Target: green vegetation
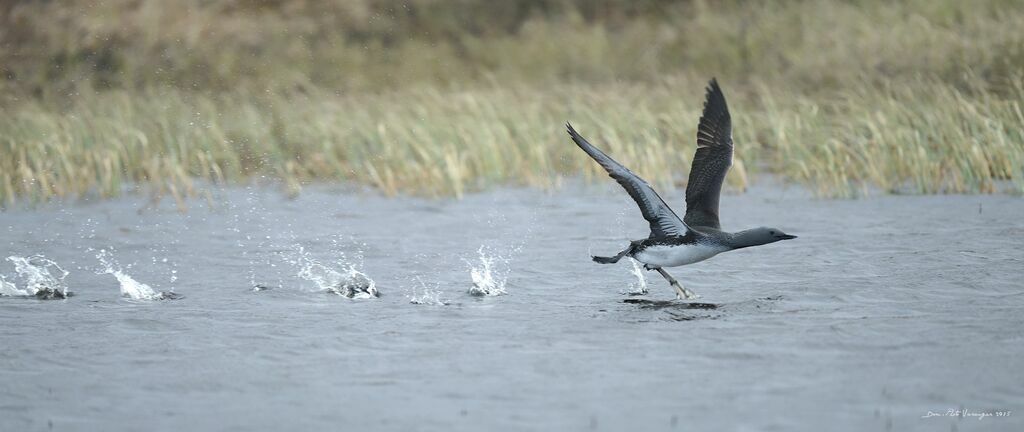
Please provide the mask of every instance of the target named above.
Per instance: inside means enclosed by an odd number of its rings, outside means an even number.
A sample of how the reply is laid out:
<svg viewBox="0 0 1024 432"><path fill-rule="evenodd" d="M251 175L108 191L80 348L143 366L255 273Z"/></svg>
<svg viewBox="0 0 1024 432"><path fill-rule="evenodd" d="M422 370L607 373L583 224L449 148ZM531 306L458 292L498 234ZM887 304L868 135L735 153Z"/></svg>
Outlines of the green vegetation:
<svg viewBox="0 0 1024 432"><path fill-rule="evenodd" d="M604 176L567 140L562 123L572 121L582 133L649 180L663 184L682 181L692 153L705 81L717 75L733 110L737 156L728 183L741 189L756 172L776 173L828 196L856 195L873 187L904 193L1024 191L1024 4L1014 1L919 0L896 4L880 1L671 2L654 0L387 1L375 0L326 2L109 0L105 2L10 2L0 5L0 203L97 193L106 197L141 184L180 198L196 192L195 179L227 184L258 176L280 179L293 193L310 180L346 180L369 184L389 194L457 195L503 182L552 188L566 175Z"/></svg>

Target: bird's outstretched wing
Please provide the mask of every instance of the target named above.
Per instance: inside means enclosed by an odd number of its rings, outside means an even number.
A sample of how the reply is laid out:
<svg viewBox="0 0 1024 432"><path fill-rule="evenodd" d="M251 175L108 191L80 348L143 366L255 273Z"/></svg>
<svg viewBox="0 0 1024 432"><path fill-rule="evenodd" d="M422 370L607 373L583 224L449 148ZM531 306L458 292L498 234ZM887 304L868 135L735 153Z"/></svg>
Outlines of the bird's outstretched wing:
<svg viewBox="0 0 1024 432"><path fill-rule="evenodd" d="M689 230L685 223L681 220L647 182L620 164L592 145L576 132L571 125L566 123L568 133L576 144L598 163L622 186L638 205L644 217L650 224L651 238L663 238L677 236L684 236Z"/></svg>
<svg viewBox="0 0 1024 432"><path fill-rule="evenodd" d="M697 135L697 149L691 165L686 192L687 207L684 222L690 226L720 229L719 214L719 201L721 188L733 158L733 146L730 116L725 98L716 80L712 79L707 87L703 113L699 123Z"/></svg>

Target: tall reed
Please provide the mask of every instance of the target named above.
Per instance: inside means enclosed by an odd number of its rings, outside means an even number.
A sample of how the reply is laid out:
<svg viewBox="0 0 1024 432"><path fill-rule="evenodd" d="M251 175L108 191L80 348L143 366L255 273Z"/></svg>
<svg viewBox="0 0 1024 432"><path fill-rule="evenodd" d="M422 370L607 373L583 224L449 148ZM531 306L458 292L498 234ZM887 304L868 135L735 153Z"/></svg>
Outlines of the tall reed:
<svg viewBox="0 0 1024 432"><path fill-rule="evenodd" d="M109 0L98 4L75 2L7 2L0 9L0 203L88 195L110 196L142 186L179 199L197 191L197 179L222 185L261 176L279 180L293 193L311 181L345 180L371 185L388 194L459 195L504 182L552 188L566 175L604 176L566 140L561 124L571 120L582 133L652 181L665 185L684 183L706 79L719 76L733 112L738 155L728 186L742 189L754 173L768 172L808 185L825 196L852 196L876 189L897 193L1024 191L1024 138L1021 133L1024 59L1024 3L1009 1L829 1L711 2L540 0L495 3L475 0L454 2L371 0L307 2Z"/></svg>

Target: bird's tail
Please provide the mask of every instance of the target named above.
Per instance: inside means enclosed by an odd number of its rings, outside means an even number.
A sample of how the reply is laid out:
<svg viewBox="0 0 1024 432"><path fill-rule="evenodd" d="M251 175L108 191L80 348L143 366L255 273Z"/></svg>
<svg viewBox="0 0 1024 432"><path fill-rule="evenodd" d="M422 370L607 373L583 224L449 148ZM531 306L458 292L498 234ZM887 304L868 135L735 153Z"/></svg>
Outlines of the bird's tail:
<svg viewBox="0 0 1024 432"><path fill-rule="evenodd" d="M635 243L624 250L612 257L592 256L593 261L602 264L612 264L616 263L623 257L632 253L636 245Z"/></svg>
<svg viewBox="0 0 1024 432"><path fill-rule="evenodd" d="M593 261L602 264L610 264L617 263L621 258L624 254L620 254L612 257L592 256Z"/></svg>

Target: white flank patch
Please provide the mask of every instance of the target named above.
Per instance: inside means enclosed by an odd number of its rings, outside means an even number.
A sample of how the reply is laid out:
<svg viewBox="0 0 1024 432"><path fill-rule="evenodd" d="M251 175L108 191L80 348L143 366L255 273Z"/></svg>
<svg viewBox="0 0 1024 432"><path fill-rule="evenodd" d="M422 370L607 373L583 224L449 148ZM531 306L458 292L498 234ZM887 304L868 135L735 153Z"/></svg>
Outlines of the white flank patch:
<svg viewBox="0 0 1024 432"><path fill-rule="evenodd" d="M660 267L673 267L691 264L705 260L727 250L727 248L716 246L697 243L698 244L690 244L670 246L664 245L652 246L633 256L639 261L651 266Z"/></svg>

